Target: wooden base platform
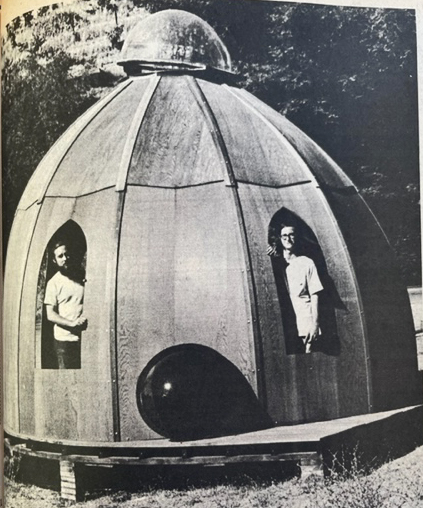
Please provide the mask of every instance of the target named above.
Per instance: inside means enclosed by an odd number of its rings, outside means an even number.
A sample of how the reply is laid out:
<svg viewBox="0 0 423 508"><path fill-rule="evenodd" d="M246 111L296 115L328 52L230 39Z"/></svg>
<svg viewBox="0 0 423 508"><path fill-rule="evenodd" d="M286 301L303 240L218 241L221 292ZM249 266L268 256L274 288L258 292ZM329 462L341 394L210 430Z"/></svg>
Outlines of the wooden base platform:
<svg viewBox="0 0 423 508"><path fill-rule="evenodd" d="M53 461L58 469L61 498L74 501L83 499L90 486L86 479L88 468L108 468L112 470L131 466L145 469L187 467L190 471L203 467L230 466L250 464L259 466L265 464L279 465L296 464L301 475L328 475L339 467L346 469L352 464L363 469L375 467L389 460L402 456L423 444L423 405L386 412L363 415L329 421L279 427L251 433L195 441L173 442L166 439L120 443L104 443L64 442L45 440L36 440L10 433L6 434L6 450L12 460L21 461L26 458Z"/></svg>

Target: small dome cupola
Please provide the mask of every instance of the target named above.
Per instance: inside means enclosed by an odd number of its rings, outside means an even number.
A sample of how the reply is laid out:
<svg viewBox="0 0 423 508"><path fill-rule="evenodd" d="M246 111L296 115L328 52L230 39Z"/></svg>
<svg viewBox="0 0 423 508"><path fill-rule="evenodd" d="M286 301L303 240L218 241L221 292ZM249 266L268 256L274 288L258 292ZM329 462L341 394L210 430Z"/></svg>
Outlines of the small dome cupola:
<svg viewBox="0 0 423 508"><path fill-rule="evenodd" d="M196 15L180 10L171 9L162 11L147 17L134 26L123 45L121 59L118 64L122 66L127 74L131 76L145 74L158 71L204 71L210 69L231 74L231 59L227 49L212 27Z"/></svg>

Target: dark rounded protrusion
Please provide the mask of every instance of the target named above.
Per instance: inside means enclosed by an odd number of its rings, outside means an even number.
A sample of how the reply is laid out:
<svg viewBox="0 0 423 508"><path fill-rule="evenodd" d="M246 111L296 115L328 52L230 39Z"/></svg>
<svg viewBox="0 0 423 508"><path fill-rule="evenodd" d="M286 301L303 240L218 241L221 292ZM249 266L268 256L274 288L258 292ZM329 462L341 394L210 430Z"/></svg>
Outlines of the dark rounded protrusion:
<svg viewBox="0 0 423 508"><path fill-rule="evenodd" d="M140 375L137 386L137 398L138 408L143 419L154 431L170 439L179 440L197 439L243 433L271 427L273 423L260 405L250 385L235 365L211 348L199 345L187 344L169 348L156 355L148 364Z"/></svg>
<svg viewBox="0 0 423 508"><path fill-rule="evenodd" d="M231 59L227 49L212 27L196 15L184 11L171 9L159 12L143 19L131 30L123 46L121 59L118 63L123 66L128 75L135 75L146 71L169 70L204 70L208 68L231 73Z"/></svg>

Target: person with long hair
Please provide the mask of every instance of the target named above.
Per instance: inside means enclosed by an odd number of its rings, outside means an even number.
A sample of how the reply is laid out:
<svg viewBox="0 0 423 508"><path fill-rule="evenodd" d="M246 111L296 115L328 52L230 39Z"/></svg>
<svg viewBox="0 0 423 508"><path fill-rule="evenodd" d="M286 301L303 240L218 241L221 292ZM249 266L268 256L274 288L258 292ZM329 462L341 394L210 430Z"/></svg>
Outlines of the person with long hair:
<svg viewBox="0 0 423 508"><path fill-rule="evenodd" d="M44 301L47 319L54 324L54 345L59 369L80 368L80 346L81 332L87 328L87 319L83 314L84 282L81 270L67 242L63 240L56 240L51 249L54 263L57 269L55 275L47 283Z"/></svg>

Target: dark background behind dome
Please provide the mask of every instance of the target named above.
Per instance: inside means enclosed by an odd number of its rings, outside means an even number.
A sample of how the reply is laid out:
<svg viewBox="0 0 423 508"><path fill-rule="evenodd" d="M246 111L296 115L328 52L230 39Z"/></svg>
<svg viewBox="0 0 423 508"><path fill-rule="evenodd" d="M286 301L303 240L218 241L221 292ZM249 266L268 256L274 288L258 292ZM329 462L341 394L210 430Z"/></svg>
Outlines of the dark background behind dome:
<svg viewBox="0 0 423 508"><path fill-rule="evenodd" d="M421 285L421 277L416 50L415 15L412 10L351 8L237 0L120 0L117 7L109 0L88 0L64 6L45 7L17 18L8 25L4 48L2 84L4 243L6 247L15 208L29 178L44 154L63 131L89 106L106 93L121 79L110 62L118 60L118 50L127 31L134 23L134 16L169 8L181 8L199 15L213 27L226 45L232 57L234 70L240 74L239 84L285 115L324 148L354 181L376 214L396 251L406 284Z"/></svg>

